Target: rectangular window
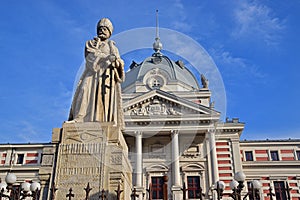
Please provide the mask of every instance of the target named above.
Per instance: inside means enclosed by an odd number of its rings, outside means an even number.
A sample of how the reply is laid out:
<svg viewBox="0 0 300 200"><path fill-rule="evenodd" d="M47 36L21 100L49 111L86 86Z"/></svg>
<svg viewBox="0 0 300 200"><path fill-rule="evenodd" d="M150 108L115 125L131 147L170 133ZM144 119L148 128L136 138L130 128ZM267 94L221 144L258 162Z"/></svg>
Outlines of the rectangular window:
<svg viewBox="0 0 300 200"><path fill-rule="evenodd" d="M153 200L156 199L163 199L163 177L151 177L152 187L152 198Z"/></svg>
<svg viewBox="0 0 300 200"><path fill-rule="evenodd" d="M200 187L200 177L198 176L189 176L187 177L188 185L188 198L191 199L200 198L200 192L201 194Z"/></svg>
<svg viewBox="0 0 300 200"><path fill-rule="evenodd" d="M17 159L16 164L23 164L24 158L24 154L17 154Z"/></svg>
<svg viewBox="0 0 300 200"><path fill-rule="evenodd" d="M253 161L253 155L252 151L245 151L245 155L246 161Z"/></svg>
<svg viewBox="0 0 300 200"><path fill-rule="evenodd" d="M296 154L297 158L295 159L300 160L300 151L296 151Z"/></svg>
<svg viewBox="0 0 300 200"><path fill-rule="evenodd" d="M275 191L276 200L287 200L287 197L285 187L284 181L274 181L274 185Z"/></svg>
<svg viewBox="0 0 300 200"><path fill-rule="evenodd" d="M279 158L278 151L270 151L271 156L271 160L274 161L279 161Z"/></svg>

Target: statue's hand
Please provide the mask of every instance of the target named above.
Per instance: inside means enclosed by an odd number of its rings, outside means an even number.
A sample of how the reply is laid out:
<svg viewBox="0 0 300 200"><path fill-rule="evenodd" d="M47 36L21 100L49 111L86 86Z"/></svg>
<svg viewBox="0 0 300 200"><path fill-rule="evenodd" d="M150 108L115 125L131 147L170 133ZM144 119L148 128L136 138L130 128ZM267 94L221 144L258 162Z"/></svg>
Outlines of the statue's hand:
<svg viewBox="0 0 300 200"><path fill-rule="evenodd" d="M101 53L101 51L97 50L96 52L95 50L94 56L96 57L100 57Z"/></svg>
<svg viewBox="0 0 300 200"><path fill-rule="evenodd" d="M117 59L117 57L113 54L112 54L108 56L109 61L111 62L115 62Z"/></svg>
<svg viewBox="0 0 300 200"><path fill-rule="evenodd" d="M116 63L116 66L114 67L118 68L122 66L123 62L121 59L117 59L115 63Z"/></svg>

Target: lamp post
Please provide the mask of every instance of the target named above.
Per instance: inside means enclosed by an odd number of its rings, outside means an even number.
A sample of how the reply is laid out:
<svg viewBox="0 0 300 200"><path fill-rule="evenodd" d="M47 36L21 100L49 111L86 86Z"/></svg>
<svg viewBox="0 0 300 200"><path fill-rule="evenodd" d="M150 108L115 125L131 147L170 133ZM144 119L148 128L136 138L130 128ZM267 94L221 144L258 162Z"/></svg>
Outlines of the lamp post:
<svg viewBox="0 0 300 200"><path fill-rule="evenodd" d="M290 200L291 198L290 192L292 189L291 187L290 189L288 182L286 182L286 185L285 190L287 194L287 199Z"/></svg>
<svg viewBox="0 0 300 200"><path fill-rule="evenodd" d="M243 184L245 180L246 176L242 171L235 173L234 178L237 182L238 181L239 184L237 188L239 191L240 192L243 190L244 186L244 184Z"/></svg>
<svg viewBox="0 0 300 200"><path fill-rule="evenodd" d="M234 178L235 179L231 181L230 186L233 192L232 191L231 197L235 200L241 200L241 191L243 190L244 186L244 182L246 177L244 173L240 171L240 172L235 173Z"/></svg>
<svg viewBox="0 0 300 200"><path fill-rule="evenodd" d="M40 184L37 182L28 183L30 182L24 182L20 185L13 185L16 183L17 179L17 178L14 174L9 172L6 176L5 178L5 182L1 182L0 185L0 190L1 188L0 195L1 199L4 198L11 200L14 200L25 199L28 197L32 197L33 200L35 200L39 199L40 188L41 188Z"/></svg>
<svg viewBox="0 0 300 200"><path fill-rule="evenodd" d="M273 200L273 196L275 196L275 195L272 191L273 189L271 185L269 185L269 190L268 188L269 192L268 194L267 192L267 196L271 196L269 198L271 199L269 200Z"/></svg>
<svg viewBox="0 0 300 200"><path fill-rule="evenodd" d="M252 183L253 189L254 189L253 193L254 191L253 196L254 198L252 199L260 200L260 190L262 186L261 182L257 180L253 180Z"/></svg>
<svg viewBox="0 0 300 200"><path fill-rule="evenodd" d="M218 200L222 199L224 188L225 190L225 183L222 181L217 181L214 186L214 189L217 193L217 198Z"/></svg>
<svg viewBox="0 0 300 200"><path fill-rule="evenodd" d="M244 198L243 199L245 200L249 195L249 199L252 200L260 200L260 195L259 191L262 186L260 181L256 180L252 180L254 181L250 182L250 186L248 190L249 190Z"/></svg>
<svg viewBox="0 0 300 200"><path fill-rule="evenodd" d="M235 200L241 200L241 197L239 193L237 188L239 184L236 180L232 180L230 183L230 188L232 189L232 193L229 195Z"/></svg>

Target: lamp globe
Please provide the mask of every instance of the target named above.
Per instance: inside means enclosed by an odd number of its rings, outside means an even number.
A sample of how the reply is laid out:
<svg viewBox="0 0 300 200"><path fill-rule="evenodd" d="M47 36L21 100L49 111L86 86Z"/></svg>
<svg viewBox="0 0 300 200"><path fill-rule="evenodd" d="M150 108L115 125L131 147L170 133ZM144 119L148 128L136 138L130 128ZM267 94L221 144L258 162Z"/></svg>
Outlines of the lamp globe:
<svg viewBox="0 0 300 200"><path fill-rule="evenodd" d="M30 186L31 184L27 182L23 182L21 185L21 190L26 191L24 192L29 192L30 190Z"/></svg>
<svg viewBox="0 0 300 200"><path fill-rule="evenodd" d="M40 183L36 182L33 182L30 187L30 190L33 191L40 190L41 186Z"/></svg>
<svg viewBox="0 0 300 200"><path fill-rule="evenodd" d="M15 183L17 179L16 175L15 175L12 173L8 173L5 178L6 183L10 184L14 184Z"/></svg>
<svg viewBox="0 0 300 200"><path fill-rule="evenodd" d="M235 172L234 179L239 182L244 182L245 181L246 175L241 171L236 173Z"/></svg>
<svg viewBox="0 0 300 200"><path fill-rule="evenodd" d="M236 180L232 180L230 183L230 187L233 191L233 189L237 189L237 188L239 184Z"/></svg>
<svg viewBox="0 0 300 200"><path fill-rule="evenodd" d="M260 189L262 186L261 182L257 180L253 180L252 182L254 190L255 189Z"/></svg>

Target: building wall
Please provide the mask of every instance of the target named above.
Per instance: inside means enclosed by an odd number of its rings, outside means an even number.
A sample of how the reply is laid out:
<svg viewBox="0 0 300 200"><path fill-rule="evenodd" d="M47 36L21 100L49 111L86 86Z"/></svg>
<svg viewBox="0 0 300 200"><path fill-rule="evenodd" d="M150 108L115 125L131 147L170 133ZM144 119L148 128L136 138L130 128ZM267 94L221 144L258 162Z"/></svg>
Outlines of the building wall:
<svg viewBox="0 0 300 200"><path fill-rule="evenodd" d="M265 140L261 141L241 141L240 145L242 157L242 162L243 170L246 175L248 180L256 179L262 181L262 187L261 191L263 199L269 199L268 195L270 187L273 188L272 192L275 193L276 183L281 182L284 184L285 188L289 187L290 191L291 199L295 200L300 198L300 156L299 158L300 150L300 140ZM250 155L248 154L252 154L252 160Z"/></svg>
<svg viewBox="0 0 300 200"><path fill-rule="evenodd" d="M0 144L0 177L3 182L8 172L15 174L17 178L15 185L19 185L23 182L33 182L35 181L41 183L41 199L47 199L49 196L49 189L51 186L51 181L53 172L53 168L55 165L56 144L29 144Z"/></svg>

